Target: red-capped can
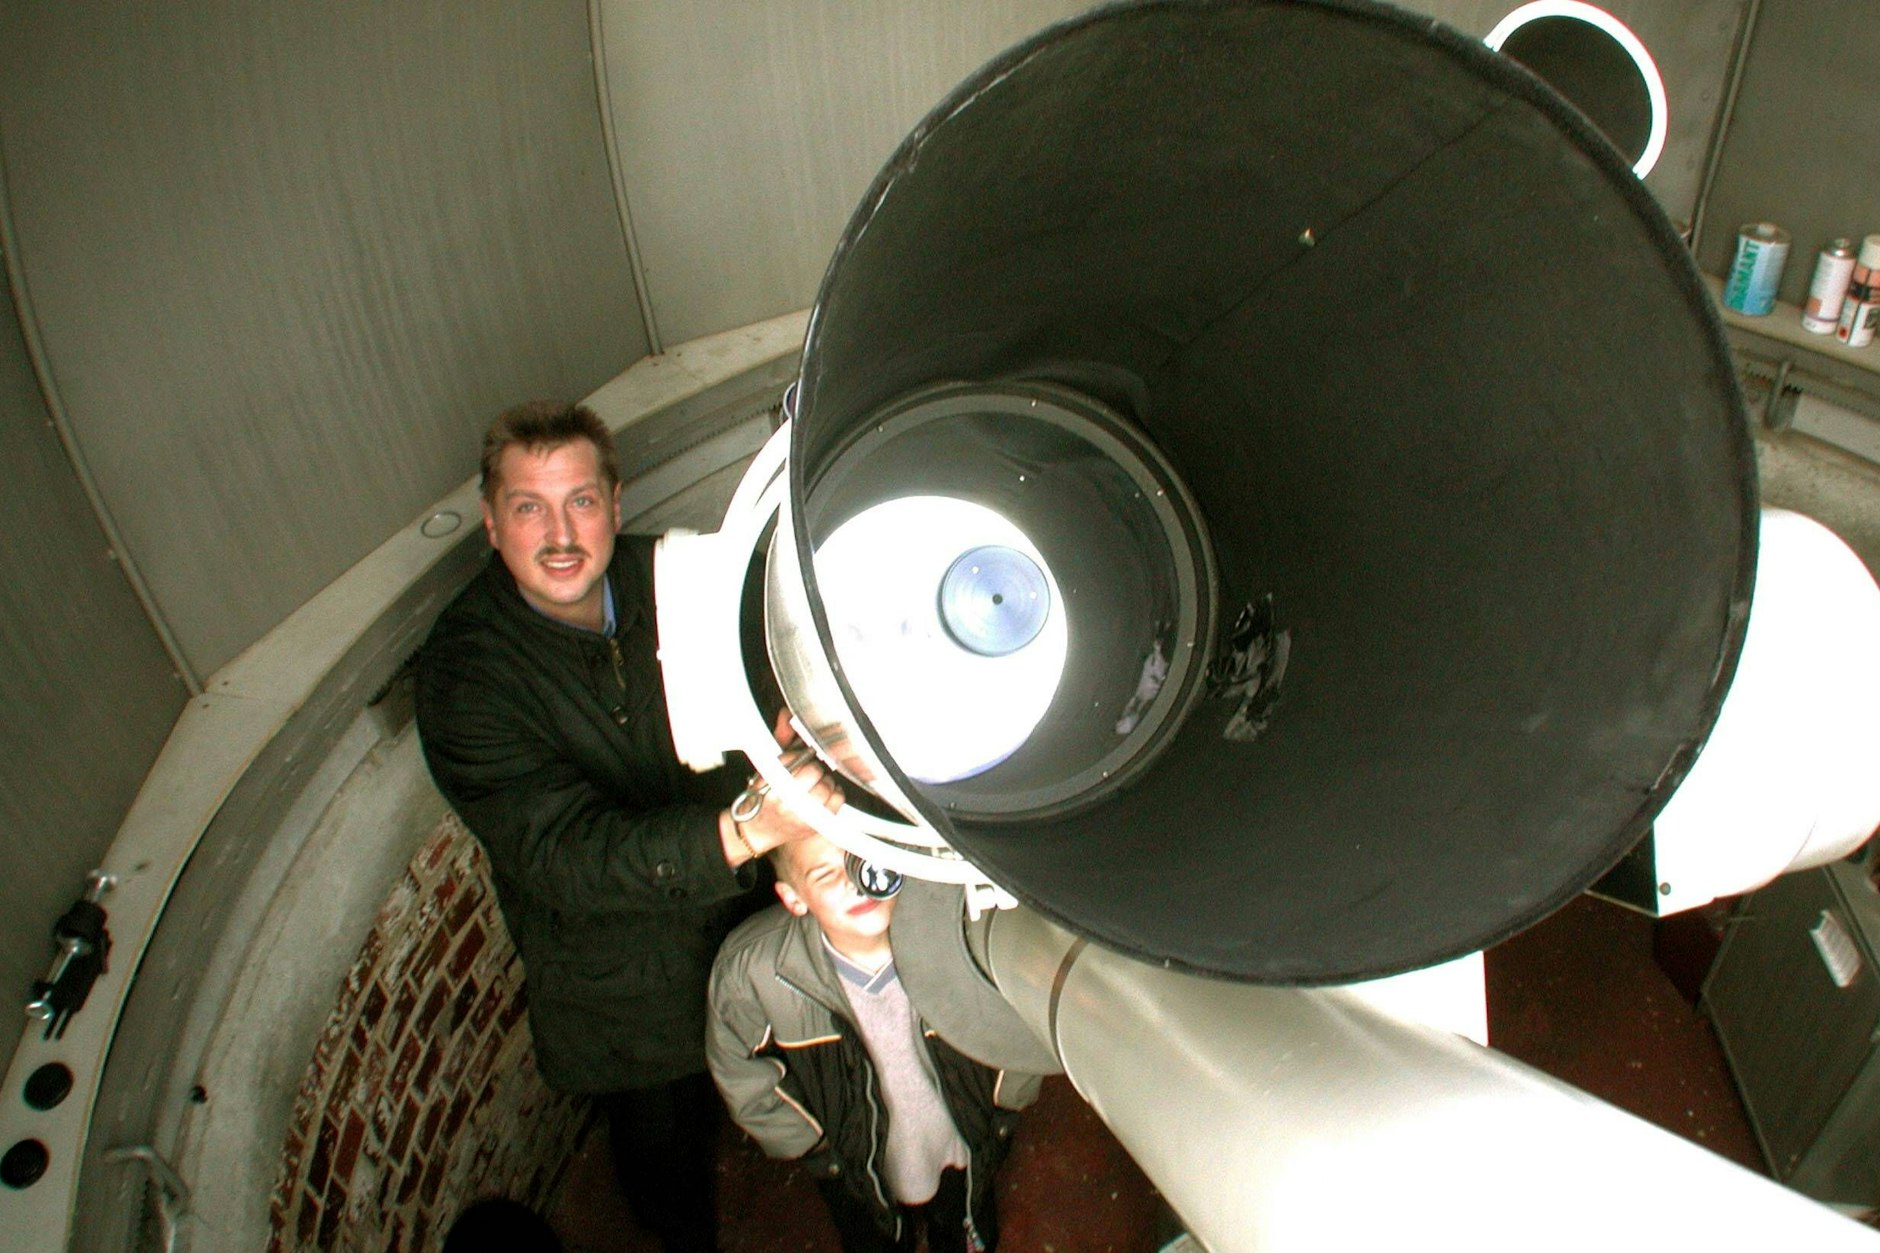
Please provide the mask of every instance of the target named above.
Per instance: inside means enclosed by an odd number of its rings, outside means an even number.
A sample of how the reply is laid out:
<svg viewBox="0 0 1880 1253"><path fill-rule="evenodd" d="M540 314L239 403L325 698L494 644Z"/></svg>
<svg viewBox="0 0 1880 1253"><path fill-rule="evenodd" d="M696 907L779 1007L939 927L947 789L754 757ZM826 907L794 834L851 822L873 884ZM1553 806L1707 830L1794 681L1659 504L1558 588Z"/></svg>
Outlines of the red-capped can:
<svg viewBox="0 0 1880 1253"><path fill-rule="evenodd" d="M1835 332L1838 340L1850 347L1862 347L1873 340L1876 321L1880 319L1880 234L1870 234L1864 238L1844 299Z"/></svg>
<svg viewBox="0 0 1880 1253"><path fill-rule="evenodd" d="M1836 330L1841 309L1857 261L1851 239L1835 239L1819 253L1801 320L1803 328L1811 333L1828 334Z"/></svg>

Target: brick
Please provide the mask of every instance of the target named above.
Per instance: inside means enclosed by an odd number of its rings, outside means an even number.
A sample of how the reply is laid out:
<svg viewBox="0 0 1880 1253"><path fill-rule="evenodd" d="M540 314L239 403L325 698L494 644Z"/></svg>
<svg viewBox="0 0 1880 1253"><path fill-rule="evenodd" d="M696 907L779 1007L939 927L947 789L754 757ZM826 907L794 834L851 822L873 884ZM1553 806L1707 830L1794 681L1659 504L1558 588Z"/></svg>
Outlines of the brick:
<svg viewBox="0 0 1880 1253"><path fill-rule="evenodd" d="M324 1250L334 1248L344 1211L346 1192L342 1183L336 1178L330 1182L322 1203L322 1208L317 1231L318 1248Z"/></svg>
<svg viewBox="0 0 1880 1253"><path fill-rule="evenodd" d="M498 1021L498 1031L506 1035L511 1031L526 1012L527 1004L526 985L519 985L511 999L501 1012Z"/></svg>
<svg viewBox="0 0 1880 1253"><path fill-rule="evenodd" d="M449 992L448 986L441 981L433 985L424 1000L423 1006L413 1021L412 1028L414 1036L428 1039L432 1034L434 1024L445 1005Z"/></svg>
<svg viewBox="0 0 1880 1253"><path fill-rule="evenodd" d="M303 1190L296 1217L296 1232L299 1248L313 1248L320 1218L320 1204L313 1193Z"/></svg>
<svg viewBox="0 0 1880 1253"><path fill-rule="evenodd" d="M343 980L335 1002L335 1019L348 1019L352 1017L375 968L356 955Z"/></svg>
<svg viewBox="0 0 1880 1253"><path fill-rule="evenodd" d="M373 1195L372 1204L375 1212L382 1216L393 1210L395 1185L402 1180L404 1172L395 1166L389 1166L377 1172L377 1187Z"/></svg>
<svg viewBox="0 0 1880 1253"><path fill-rule="evenodd" d="M318 1077L311 1061L296 1093L290 1115L290 1125L303 1131L311 1127L321 1106L322 1091L317 1081Z"/></svg>
<svg viewBox="0 0 1880 1253"><path fill-rule="evenodd" d="M367 1123L358 1111L349 1111L346 1116L346 1123L333 1164L334 1185L339 1185L351 1179L357 1160L360 1147L364 1140Z"/></svg>
<svg viewBox="0 0 1880 1253"><path fill-rule="evenodd" d="M429 1095L434 1077L444 1052L441 1042L434 1037L425 1048L423 1059L412 1076L411 1083L411 1090L421 1098Z"/></svg>
<svg viewBox="0 0 1880 1253"><path fill-rule="evenodd" d="M413 1072L423 1052L423 1047L418 1036L414 1034L406 1037L397 1057L393 1063L387 1082L387 1090L394 1095L403 1095L410 1090Z"/></svg>
<svg viewBox="0 0 1880 1253"><path fill-rule="evenodd" d="M487 943L487 932L480 924L472 920L467 928L462 928L462 937L452 955L448 969L449 975L453 982L462 982L468 973L471 965Z"/></svg>
<svg viewBox="0 0 1880 1253"><path fill-rule="evenodd" d="M438 900L435 891L439 877L448 874L447 870L426 873L414 864L413 869L415 877L416 893L403 925L407 931L426 931L442 913L443 907Z"/></svg>
<svg viewBox="0 0 1880 1253"><path fill-rule="evenodd" d="M417 937L410 918L402 918L380 921L380 931L373 933L383 936L384 955L375 967L378 982L389 992L394 993L411 959L411 951Z"/></svg>
<svg viewBox="0 0 1880 1253"><path fill-rule="evenodd" d="M432 979L442 966L452 938L452 934L440 928L427 929L426 938L413 960L411 968L411 979L420 985Z"/></svg>
<svg viewBox="0 0 1880 1253"><path fill-rule="evenodd" d="M417 1003L417 993L409 983L400 982L392 998L389 1018L386 1022L386 1029L379 1033L379 1038L389 1045L394 1045L402 1034Z"/></svg>
<svg viewBox="0 0 1880 1253"><path fill-rule="evenodd" d="M404 1168L397 1194L397 1204L402 1207L409 1204L414 1197L422 1179L424 1162L419 1158L414 1158L412 1162Z"/></svg>
<svg viewBox="0 0 1880 1253"><path fill-rule="evenodd" d="M383 1190L383 1173L370 1158L364 1158L349 1183L349 1198L346 1210L347 1221L355 1230L368 1233L382 1227L382 1210L377 1201Z"/></svg>
<svg viewBox="0 0 1880 1253"><path fill-rule="evenodd" d="M469 1018L469 1037L474 1038L482 1036L507 996L507 988L500 984L488 986L473 1006Z"/></svg>
<svg viewBox="0 0 1880 1253"><path fill-rule="evenodd" d="M432 890L432 897L441 904L448 903L459 889L459 879L454 870L445 873Z"/></svg>
<svg viewBox="0 0 1880 1253"><path fill-rule="evenodd" d="M385 1253L402 1253L405 1247L403 1243L403 1219L395 1215L391 1219L387 1226L385 1234L385 1241L382 1247ZM419 1246L413 1245L415 1250Z"/></svg>
<svg viewBox="0 0 1880 1253"><path fill-rule="evenodd" d="M360 1104L368 1101L375 1095L383 1092L390 1061L390 1051L380 1042L372 1041L362 1055L362 1066L360 1080Z"/></svg>
<svg viewBox="0 0 1880 1253"><path fill-rule="evenodd" d="M439 1079L439 1087L442 1092L454 1093L466 1087L465 1074L471 1060L471 1050L467 1047L456 1047L449 1050L444 1057L442 1070Z"/></svg>
<svg viewBox="0 0 1880 1253"><path fill-rule="evenodd" d="M415 1156L421 1158L428 1155L445 1111L445 1104L442 1100L432 1103L425 1114L418 1135L418 1148Z"/></svg>
<svg viewBox="0 0 1880 1253"><path fill-rule="evenodd" d="M398 1114L397 1106L392 1096L384 1091L382 1085L374 1084L371 1089L373 1095L368 1126L371 1144L382 1150L390 1143Z"/></svg>
<svg viewBox="0 0 1880 1253"><path fill-rule="evenodd" d="M309 1068L309 1082L316 1094L322 1089L324 1078L330 1071L335 1056L344 1043L344 1024L330 1021L316 1044Z"/></svg>
<svg viewBox="0 0 1880 1253"><path fill-rule="evenodd" d="M436 1203L446 1163L446 1155L440 1154L428 1163L424 1172L424 1177L419 1189L419 1199L426 1209L433 1207Z"/></svg>
<svg viewBox="0 0 1880 1253"><path fill-rule="evenodd" d="M382 985L375 979L362 998L358 1014L358 1023L369 1032L376 1028L390 1000Z"/></svg>
<svg viewBox="0 0 1880 1253"><path fill-rule="evenodd" d="M460 1092L450 1103L450 1109L443 1126L444 1139L447 1144L454 1140L470 1107L470 1098L468 1094Z"/></svg>
<svg viewBox="0 0 1880 1253"><path fill-rule="evenodd" d="M478 1052L474 1067L475 1073L489 1075L495 1071L497 1058L508 1038L502 1032L494 1032L489 1035ZM533 1065L531 1057L529 1064Z"/></svg>
<svg viewBox="0 0 1880 1253"><path fill-rule="evenodd" d="M334 1070L328 1096L328 1107L348 1105L353 1102L360 1063L360 1055L350 1047L342 1053Z"/></svg>
<svg viewBox="0 0 1880 1253"><path fill-rule="evenodd" d="M369 972L375 972L381 964L385 934L384 929L376 926L366 935L355 961L354 969Z"/></svg>
<svg viewBox="0 0 1880 1253"><path fill-rule="evenodd" d="M286 1134L283 1145L281 1177L291 1185L298 1177L302 1157L305 1151L304 1123L297 1118ZM277 1210L279 1206L278 1196L276 1200Z"/></svg>
<svg viewBox="0 0 1880 1253"><path fill-rule="evenodd" d="M446 1037L454 1037L478 1000L480 991L479 985L472 979L464 982L453 999L443 1032Z"/></svg>
<svg viewBox="0 0 1880 1253"><path fill-rule="evenodd" d="M332 1158L337 1148L339 1136L338 1128L330 1118L322 1117L312 1153L309 1158L305 1178L306 1184L316 1195L324 1191L329 1179Z"/></svg>
<svg viewBox="0 0 1880 1253"><path fill-rule="evenodd" d="M446 918L447 929L454 935L462 932L466 924L478 911L483 902L485 894L483 888L478 884L473 882L466 887L452 904Z"/></svg>
<svg viewBox="0 0 1880 1253"><path fill-rule="evenodd" d="M520 979L519 971L512 971L512 953L507 950L507 940L488 917L479 920L478 924L489 938L468 972L486 988L493 987L505 989Z"/></svg>
<svg viewBox="0 0 1880 1253"><path fill-rule="evenodd" d="M401 1094L401 1110L396 1127L387 1143L388 1159L394 1162L402 1162L419 1117L420 1107L411 1096Z"/></svg>
<svg viewBox="0 0 1880 1253"><path fill-rule="evenodd" d="M422 1250L428 1248L426 1241L429 1231L429 1217L423 1213L413 1214L410 1232L410 1238L407 1247L413 1250Z"/></svg>

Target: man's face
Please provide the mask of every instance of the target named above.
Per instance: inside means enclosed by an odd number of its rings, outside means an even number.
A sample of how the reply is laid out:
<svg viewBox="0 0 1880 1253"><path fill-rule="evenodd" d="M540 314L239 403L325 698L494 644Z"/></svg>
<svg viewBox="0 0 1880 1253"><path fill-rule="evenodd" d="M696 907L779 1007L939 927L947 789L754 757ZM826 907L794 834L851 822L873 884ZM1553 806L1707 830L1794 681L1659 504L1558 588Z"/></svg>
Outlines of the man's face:
<svg viewBox="0 0 1880 1253"><path fill-rule="evenodd" d="M605 619L601 581L612 555L618 520L619 487L608 487L600 468L599 452L589 440L581 439L552 448L532 450L516 444L505 448L498 461L494 498L483 500L483 519L491 544L499 552L525 600L542 613L569 624L599 631Z"/></svg>
<svg viewBox="0 0 1880 1253"><path fill-rule="evenodd" d="M790 844L782 853L787 862L776 886L777 894L793 914L812 914L838 952L870 948L888 931L894 899L876 900L860 894L848 881L844 851L823 837L815 836Z"/></svg>

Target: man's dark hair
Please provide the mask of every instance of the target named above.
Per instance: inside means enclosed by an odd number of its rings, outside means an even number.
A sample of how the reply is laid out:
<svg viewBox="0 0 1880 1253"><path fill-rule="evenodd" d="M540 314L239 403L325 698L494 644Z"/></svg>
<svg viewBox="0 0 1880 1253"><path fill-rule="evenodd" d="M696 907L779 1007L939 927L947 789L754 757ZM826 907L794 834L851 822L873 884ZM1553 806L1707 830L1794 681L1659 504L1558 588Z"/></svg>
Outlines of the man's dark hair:
<svg viewBox="0 0 1880 1253"><path fill-rule="evenodd" d="M615 445L611 431L592 409L584 405L552 401L532 401L511 408L499 415L486 432L482 447L480 489L485 500L493 501L499 485L498 465L505 449L518 445L531 452L548 451L585 438L598 450L601 473L609 490L619 484Z"/></svg>

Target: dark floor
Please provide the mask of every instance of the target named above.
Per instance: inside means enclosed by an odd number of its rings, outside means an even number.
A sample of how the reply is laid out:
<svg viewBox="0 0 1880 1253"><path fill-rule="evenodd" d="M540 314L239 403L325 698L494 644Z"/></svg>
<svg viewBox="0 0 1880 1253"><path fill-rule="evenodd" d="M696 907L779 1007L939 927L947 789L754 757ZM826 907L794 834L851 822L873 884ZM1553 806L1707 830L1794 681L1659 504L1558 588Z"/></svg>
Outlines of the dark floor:
<svg viewBox="0 0 1880 1253"><path fill-rule="evenodd" d="M1767 1173L1709 1023L1693 1006L1696 988L1713 950L1715 913L1657 922L1592 897L1584 897L1487 954L1490 1041L1496 1048L1761 1173ZM1065 1080L1057 1077L1029 1113L999 1185L1004 1248L1017 1253L1153 1253L1170 1235L1154 1189ZM721 1150L719 1183L725 1253L824 1253L838 1248L814 1187L793 1165L766 1160L742 1136L727 1129ZM602 1133L596 1132L576 1157L551 1218L571 1253L652 1253L658 1246L639 1233L613 1186Z"/></svg>

